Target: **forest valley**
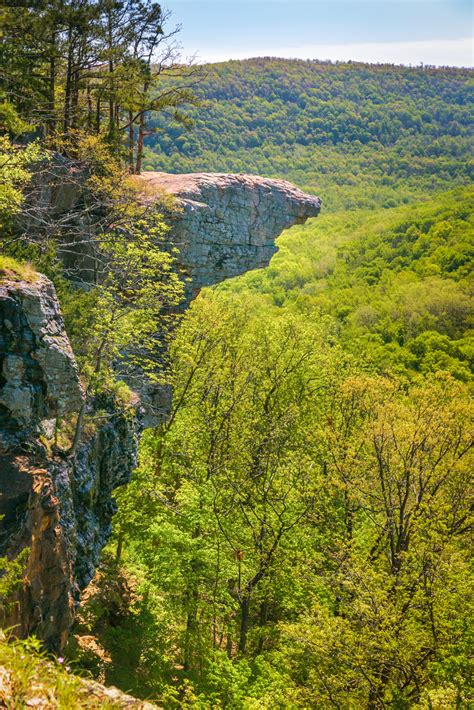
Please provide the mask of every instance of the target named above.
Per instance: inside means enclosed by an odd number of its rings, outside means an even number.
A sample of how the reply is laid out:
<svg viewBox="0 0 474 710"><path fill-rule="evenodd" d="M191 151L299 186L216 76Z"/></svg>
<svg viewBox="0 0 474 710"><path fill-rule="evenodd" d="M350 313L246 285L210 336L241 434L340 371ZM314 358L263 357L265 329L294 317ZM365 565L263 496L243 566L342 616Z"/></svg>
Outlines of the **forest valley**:
<svg viewBox="0 0 474 710"><path fill-rule="evenodd" d="M138 466L130 484L119 489L111 539L94 580L85 591L65 655L71 668L170 709L381 708L445 710L470 707L474 611L472 595L472 295L473 217L472 162L473 74L465 69L259 59L195 67L181 64L167 16L150 0L53 0L5 3L0 10L0 197L1 239L0 275L42 272L54 281L89 401L105 393L126 409L134 405L134 395L120 377L120 356L133 345L134 362L154 379L157 330L171 349L161 379L174 390L172 410L166 422L142 433ZM166 204L147 212L137 205L135 174L143 168L170 172L231 171L283 178L324 199L321 216L284 233L269 267L203 290L183 316L177 307L184 292L175 257L160 247L169 230ZM59 155L87 179L98 269L92 278L74 272L61 256L71 225L50 215L33 234L23 224L39 224L37 207L27 200L35 175ZM58 421L55 445L69 451L94 422ZM1 559L0 606L21 577L21 563ZM26 667L17 659L34 648L0 642L0 660L15 656L17 683L25 682Z"/></svg>

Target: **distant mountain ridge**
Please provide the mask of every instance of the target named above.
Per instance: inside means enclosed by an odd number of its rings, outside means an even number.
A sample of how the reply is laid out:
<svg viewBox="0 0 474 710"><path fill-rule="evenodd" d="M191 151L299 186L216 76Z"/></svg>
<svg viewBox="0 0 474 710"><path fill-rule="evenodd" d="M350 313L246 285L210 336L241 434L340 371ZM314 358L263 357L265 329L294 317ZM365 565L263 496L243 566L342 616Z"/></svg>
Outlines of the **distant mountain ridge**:
<svg viewBox="0 0 474 710"><path fill-rule="evenodd" d="M474 70L459 68L410 67L263 58L208 65L206 77L196 90L203 104L189 111L195 126L190 130L163 115L157 115L151 123L155 131L147 140L146 168L174 172L211 171L253 172L267 176L286 178L325 197L325 203L333 208L360 205L366 207L389 206L470 181L472 173L470 150L474 112Z"/></svg>

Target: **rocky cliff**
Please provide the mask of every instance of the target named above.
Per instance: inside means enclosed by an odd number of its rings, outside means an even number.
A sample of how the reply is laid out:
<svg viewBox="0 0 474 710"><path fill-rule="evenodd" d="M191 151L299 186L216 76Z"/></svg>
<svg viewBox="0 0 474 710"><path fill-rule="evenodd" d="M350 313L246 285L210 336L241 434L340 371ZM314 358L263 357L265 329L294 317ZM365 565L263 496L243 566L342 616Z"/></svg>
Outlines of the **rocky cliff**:
<svg viewBox="0 0 474 710"><path fill-rule="evenodd" d="M78 370L65 331L54 288L48 280L38 275L35 281L31 283L4 278L0 284L0 300L2 317L0 335L0 350L2 361L0 380L0 447L5 448L26 440L36 429L38 422L58 417L77 410L82 403L83 395L79 381Z"/></svg>
<svg viewBox="0 0 474 710"><path fill-rule="evenodd" d="M92 420L73 457L54 445L56 418L76 415L83 403L83 393L75 360L64 327L53 285L44 277L39 275L33 283L4 277L0 284L0 511L1 520L0 553L14 559L23 549L29 549L25 572L25 583L15 603L10 603L5 624L20 626L24 634L34 633L44 639L50 648L59 648L65 640L79 592L91 579L102 548L109 536L112 516L115 511L112 490L127 481L135 464L138 439L136 416L116 410L110 402L97 403L93 410L101 408L102 416L96 423Z"/></svg>
<svg viewBox="0 0 474 710"><path fill-rule="evenodd" d="M66 416L73 422L84 401L75 360L65 332L53 285L42 275L29 283L0 273L0 514L1 518L0 553L14 559L22 550L28 550L23 586L3 623L17 624L23 634L36 633L54 650L61 649L73 618L75 601L92 577L102 549L109 536L115 506L112 490L128 481L136 462L139 433L143 423L135 410L121 411L111 401L92 402L90 419L75 453L55 445L55 419ZM274 241L283 229L319 213L320 201L285 182L247 176L197 174L180 176L146 173L141 176L142 200L154 201L163 193L173 194L180 208L175 214L170 243L180 249L180 262L190 278L187 301L202 287L267 264L275 250ZM142 386L139 391L147 398L163 399L163 392L151 392ZM162 417L166 412L166 403L161 402Z"/></svg>
<svg viewBox="0 0 474 710"><path fill-rule="evenodd" d="M277 249L275 240L283 230L319 214L321 203L320 198L304 193L289 182L248 175L216 174L205 173L173 175L154 172L143 172L141 178L144 188L144 200L152 201L163 193L174 196L181 209L174 216L171 244L179 249L179 260L190 278L190 292L195 293L201 288L241 274L249 270L266 266Z"/></svg>
<svg viewBox="0 0 474 710"><path fill-rule="evenodd" d="M283 230L319 214L321 206L320 198L307 194L288 182L247 175L204 173L175 175L155 172L143 172L140 177L141 198L145 203L162 202L162 195L173 197L175 208L171 215L173 226L167 247L179 249L178 261L187 280L183 308L187 306L202 287L213 285L251 270L267 266L276 250L275 241ZM168 388L148 383L139 374L128 378L132 388L139 392L144 408L144 425L154 426L166 419L170 410L171 394Z"/></svg>

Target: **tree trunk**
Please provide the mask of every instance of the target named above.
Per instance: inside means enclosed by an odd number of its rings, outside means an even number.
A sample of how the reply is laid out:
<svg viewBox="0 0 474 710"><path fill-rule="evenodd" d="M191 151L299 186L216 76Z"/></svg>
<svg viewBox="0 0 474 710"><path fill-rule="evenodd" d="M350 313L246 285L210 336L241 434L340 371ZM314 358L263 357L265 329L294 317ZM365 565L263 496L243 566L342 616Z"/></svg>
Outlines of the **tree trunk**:
<svg viewBox="0 0 474 710"><path fill-rule="evenodd" d="M368 710L379 710L379 709L387 706L384 701L385 689L389 680L389 667L384 663L377 674L380 679L378 686L371 685L368 698L367 707Z"/></svg>
<svg viewBox="0 0 474 710"><path fill-rule="evenodd" d="M73 63L72 34L72 27L69 25L68 34L68 54L65 85L64 108L64 125L63 123L65 137L67 137L69 132L70 124L71 100L72 81Z"/></svg>
<svg viewBox="0 0 474 710"><path fill-rule="evenodd" d="M109 57L108 60L108 65L109 81L108 85L109 97L108 101L109 115L109 123L108 127L109 139L112 139L115 133L115 104L114 97L115 89L113 76L114 72L113 45L113 23L112 12L110 9L108 16L107 37Z"/></svg>
<svg viewBox="0 0 474 710"><path fill-rule="evenodd" d="M116 552L115 560L117 563L120 562L122 554L123 546L124 535L121 531L118 536Z"/></svg>
<svg viewBox="0 0 474 710"><path fill-rule="evenodd" d="M96 133L98 134L100 133L101 121L101 101L100 96L97 97L96 108Z"/></svg>
<svg viewBox="0 0 474 710"><path fill-rule="evenodd" d="M183 668L184 672L188 672L192 670L193 652L193 646L194 636L196 632L197 624L197 609L198 593L194 584L191 589L188 590L187 596L188 604L185 637L183 659Z"/></svg>
<svg viewBox="0 0 474 710"><path fill-rule="evenodd" d="M198 627L197 617L199 596L198 592L197 573L197 564L196 560L191 560L189 572L189 580L186 592L186 601L187 613L185 637L183 653L183 670L187 672L193 669L193 663L195 640L195 636L197 635ZM201 534L200 527L197 525L193 533L193 539L199 538Z"/></svg>
<svg viewBox="0 0 474 710"><path fill-rule="evenodd" d="M129 136L128 159L129 169L130 173L134 173L134 168L135 136L135 128L133 122L133 112L129 110L129 123L130 121L129 130Z"/></svg>
<svg viewBox="0 0 474 710"><path fill-rule="evenodd" d="M250 598L250 596L244 596L240 604L241 617L240 626L239 648L239 652L241 655L245 655L246 651L248 628L249 629Z"/></svg>
<svg viewBox="0 0 474 710"><path fill-rule="evenodd" d="M78 118L79 96L79 79L80 73L78 68L76 67L73 76L71 96L71 118L70 123L72 129L78 129Z"/></svg>
<svg viewBox="0 0 474 710"><path fill-rule="evenodd" d="M140 175L142 168L142 160L144 139L145 135L146 123L146 112L144 109L140 115L137 145L137 152L135 173ZM143 91L144 101L146 101L147 93L149 89L149 81L145 81L143 87ZM141 108L144 108L143 104Z"/></svg>
<svg viewBox="0 0 474 710"><path fill-rule="evenodd" d="M81 438L83 427L84 418L86 407L86 399L82 405L79 411L78 418L76 424L74 439L72 444L68 452L68 455L71 456L75 455Z"/></svg>
<svg viewBox="0 0 474 710"><path fill-rule="evenodd" d="M257 648L257 655L261 654L263 650L264 641L263 630L266 625L268 617L268 605L266 601L263 601L260 606L260 616L259 620L260 632Z"/></svg>
<svg viewBox="0 0 474 710"><path fill-rule="evenodd" d="M87 124L89 132L92 132L93 128L93 110L91 90L90 82L88 82L86 91L87 103Z"/></svg>
<svg viewBox="0 0 474 710"><path fill-rule="evenodd" d="M54 135L56 126L55 107L56 74L56 32L54 29L51 35L51 53L49 65L49 89L48 87L49 95L48 106L47 129L49 135Z"/></svg>
<svg viewBox="0 0 474 710"><path fill-rule="evenodd" d="M142 169L142 163L143 149L145 126L145 113L142 113L140 117L139 127L138 131L137 150L136 164L135 173L139 175Z"/></svg>

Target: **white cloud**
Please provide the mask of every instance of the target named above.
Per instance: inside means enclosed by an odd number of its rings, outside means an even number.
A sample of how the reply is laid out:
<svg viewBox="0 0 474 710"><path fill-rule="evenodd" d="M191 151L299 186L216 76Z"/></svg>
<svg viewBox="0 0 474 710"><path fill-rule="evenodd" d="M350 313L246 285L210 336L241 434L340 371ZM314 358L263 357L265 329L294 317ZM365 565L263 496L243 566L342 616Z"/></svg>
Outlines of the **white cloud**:
<svg viewBox="0 0 474 710"><path fill-rule="evenodd" d="M250 48L241 51L223 50L218 50L211 52L202 52L196 51L197 61L201 63L225 61L229 59L243 59L253 57L272 56L272 57L347 61L349 60L373 63L389 63L411 65L427 64L441 66L473 66L473 43L471 37L453 40L440 40L393 42L378 42L335 44L320 44L285 47L286 46L265 46ZM194 54L186 47L186 54Z"/></svg>

